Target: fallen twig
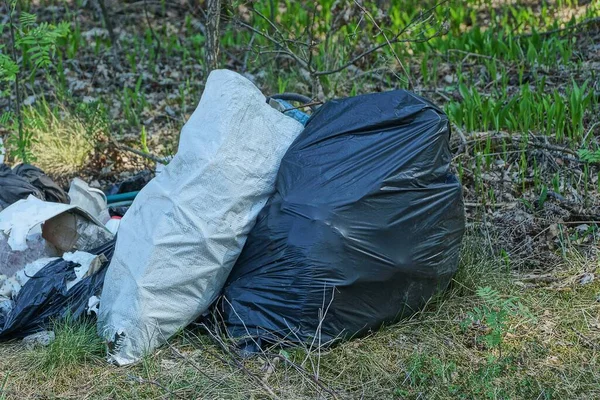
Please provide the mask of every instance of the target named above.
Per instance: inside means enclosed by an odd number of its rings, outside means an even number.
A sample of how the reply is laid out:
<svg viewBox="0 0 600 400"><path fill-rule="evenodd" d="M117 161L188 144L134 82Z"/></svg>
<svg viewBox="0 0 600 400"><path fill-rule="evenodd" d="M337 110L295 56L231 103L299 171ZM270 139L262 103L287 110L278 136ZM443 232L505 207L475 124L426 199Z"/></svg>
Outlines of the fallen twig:
<svg viewBox="0 0 600 400"><path fill-rule="evenodd" d="M572 30L576 30L584 26L595 23L600 23L600 17L594 17L596 18L591 18L575 24L573 25L566 26L562 28L558 28L553 30L541 32L536 32L540 36L547 36L563 32ZM528 33L516 36L517 39L533 36L533 33Z"/></svg>
<svg viewBox="0 0 600 400"><path fill-rule="evenodd" d="M573 329L574 331L577 335L583 342L586 346L591 348L595 350L600 350L600 346L599 346L594 343L584 335L576 329Z"/></svg>
<svg viewBox="0 0 600 400"><path fill-rule="evenodd" d="M312 102L301 105L296 107L288 108L282 111L285 112L295 110L303 108L310 107L323 104L323 101L314 101L316 102Z"/></svg>
<svg viewBox="0 0 600 400"><path fill-rule="evenodd" d="M486 204L479 202L465 202L463 206L472 208L479 207L487 207L500 208L509 206L513 206L517 203L515 202L504 202L486 203Z"/></svg>
<svg viewBox="0 0 600 400"><path fill-rule="evenodd" d="M322 381L316 376L307 371L306 369L290 360L287 358L277 354L268 354L272 357L282 359L286 363L295 369L302 374L306 376L322 390L331 395L333 398L338 399L339 395L332 389L324 385Z"/></svg>
<svg viewBox="0 0 600 400"><path fill-rule="evenodd" d="M161 158L151 154L143 152L139 150L133 148L126 145L120 144L113 141L113 143L117 148L130 152L139 156L161 164L166 165L167 161Z"/></svg>
<svg viewBox="0 0 600 400"><path fill-rule="evenodd" d="M171 395L184 400L188 398L183 396L166 387L162 384L159 382L155 380L148 380L137 376L129 375L129 378L134 381L141 384L151 384L157 386Z"/></svg>
<svg viewBox="0 0 600 400"><path fill-rule="evenodd" d="M243 372L254 381L259 384L262 388L271 398L275 399L279 399L279 396L276 395L271 387L270 387L259 377L254 373L244 366L235 356L223 341L215 335L213 333L210 329L205 329L208 333L219 346L224 353L228 355L231 361L228 362L222 358L217 356L221 361L231 365L231 362L236 367Z"/></svg>
<svg viewBox="0 0 600 400"><path fill-rule="evenodd" d="M455 157L463 153L468 154L468 144L464 133L461 128L456 125L456 124L452 123L452 126L460 139L461 143L458 148L454 156Z"/></svg>
<svg viewBox="0 0 600 400"><path fill-rule="evenodd" d="M474 138L467 140L467 144L470 144L487 140L509 140L513 142L522 140L523 136L518 134L514 134L498 131L490 131L488 132L481 132L473 133ZM530 134L526 135L528 145L534 147L569 154L578 158L577 152L567 147L549 144L540 142L538 137ZM529 140L530 137L536 140Z"/></svg>
<svg viewBox="0 0 600 400"><path fill-rule="evenodd" d="M223 383L216 380L204 371L194 362L190 359L188 358L184 355L182 353L169 343L167 341L167 344L171 350L173 352L196 370L201 374L214 383L218 384Z"/></svg>

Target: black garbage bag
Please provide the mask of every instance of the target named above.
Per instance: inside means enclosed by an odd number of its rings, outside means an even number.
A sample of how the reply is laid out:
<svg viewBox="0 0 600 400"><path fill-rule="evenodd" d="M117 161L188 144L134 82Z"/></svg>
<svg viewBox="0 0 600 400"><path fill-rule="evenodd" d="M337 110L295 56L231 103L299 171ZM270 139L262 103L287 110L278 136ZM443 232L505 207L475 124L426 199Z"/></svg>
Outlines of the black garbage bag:
<svg viewBox="0 0 600 400"><path fill-rule="evenodd" d="M7 164L0 164L0 211L5 208L21 199L26 199L29 195L33 195L39 198L43 198L42 192L23 178L15 174Z"/></svg>
<svg viewBox="0 0 600 400"><path fill-rule="evenodd" d="M15 167L11 171L10 167L4 164L0 164L0 210L5 208L21 199L26 199L30 194L42 200L68 204L70 201L68 194L47 176L37 167L27 164L21 164Z"/></svg>
<svg viewBox="0 0 600 400"><path fill-rule="evenodd" d="M84 278L67 291L67 282L71 281L76 278L74 269L78 264L59 259L49 263L26 282L17 295L13 309L5 316L0 315L0 340L6 340L24 337L37 332L48 329L51 323L56 320L67 317L77 319L84 315L90 298L99 295L102 290L105 274L114 250L115 241L113 240L90 252L94 254L103 254L108 261L103 263L99 271L94 274Z"/></svg>
<svg viewBox="0 0 600 400"><path fill-rule="evenodd" d="M110 195L138 191L144 188L150 181L155 175L152 171L144 170L132 176L121 182L112 185L105 189L104 191L106 195Z"/></svg>
<svg viewBox="0 0 600 400"><path fill-rule="evenodd" d="M227 281L222 299L217 306L230 335L241 340L251 352L255 344L312 342L317 339L321 345L363 334L416 312L438 291L446 288L457 269L459 250L464 230L464 212L460 182L450 171L451 153L449 147L450 130L447 116L430 102L409 92L400 90L329 101L317 111L283 158L278 174L276 192L261 212L240 256Z"/></svg>
<svg viewBox="0 0 600 400"><path fill-rule="evenodd" d="M40 191L43 195L42 199L46 201L69 204L70 203L70 199L67 193L51 179L40 169L30 164L20 164L13 168L13 172L17 175L23 178Z"/></svg>

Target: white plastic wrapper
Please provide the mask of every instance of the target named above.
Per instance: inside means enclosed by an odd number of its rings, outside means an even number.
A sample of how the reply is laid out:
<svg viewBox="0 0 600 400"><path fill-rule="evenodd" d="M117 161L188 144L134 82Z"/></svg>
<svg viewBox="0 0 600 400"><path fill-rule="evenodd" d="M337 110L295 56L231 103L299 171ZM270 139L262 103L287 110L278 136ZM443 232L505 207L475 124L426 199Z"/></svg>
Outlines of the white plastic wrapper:
<svg viewBox="0 0 600 400"><path fill-rule="evenodd" d="M11 276L22 269L27 264L40 258L60 256L65 251L78 250L89 251L111 240L114 235L100 222L92 216L77 206L43 201L31 195L26 199L20 200L0 212L0 274Z"/></svg>
<svg viewBox="0 0 600 400"><path fill-rule="evenodd" d="M182 131L178 152L166 168L142 190L121 222L114 255L105 278L98 324L99 332L109 343L109 359L120 365L131 364L163 343L172 335L199 317L217 297L242 248L259 212L274 191L275 178L282 156L303 128L300 123L270 107L262 94L250 81L238 74L227 70L217 70L210 74L199 105Z"/></svg>

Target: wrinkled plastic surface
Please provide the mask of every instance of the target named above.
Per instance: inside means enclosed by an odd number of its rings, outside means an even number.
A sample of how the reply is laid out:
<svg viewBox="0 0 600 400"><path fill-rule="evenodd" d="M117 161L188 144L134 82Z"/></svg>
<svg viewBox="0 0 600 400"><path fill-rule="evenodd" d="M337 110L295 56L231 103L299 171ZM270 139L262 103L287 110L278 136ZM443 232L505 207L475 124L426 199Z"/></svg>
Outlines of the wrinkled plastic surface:
<svg viewBox="0 0 600 400"><path fill-rule="evenodd" d="M198 107L182 130L178 152L164 170L141 190L121 222L114 256L107 273L100 308L98 330L112 348L108 358L120 365L132 363L164 342L172 335L200 316L218 296L227 277L241 250L258 214L274 190L275 177L283 154L302 129L301 124L269 106L261 92L247 79L231 71L217 70L211 73Z"/></svg>
<svg viewBox="0 0 600 400"><path fill-rule="evenodd" d="M84 181L78 178L73 178L69 191L69 196L71 200L70 204L75 205L94 217L103 224L106 224L110 218L108 210L106 195L98 189L92 188Z"/></svg>
<svg viewBox="0 0 600 400"><path fill-rule="evenodd" d="M23 178L39 190L43 196L41 199L51 202L55 202L69 204L70 200L66 192L46 175L41 169L29 164L20 164L13 168L13 172L17 175Z"/></svg>
<svg viewBox="0 0 600 400"><path fill-rule="evenodd" d="M43 201L30 195L27 199L18 201L0 212L0 233L8 234L8 243L13 251L25 251L28 247L27 239L32 229L43 223L42 234L43 238L63 251L68 251L73 249L87 251L97 247L113 238L112 234L93 216L74 205L61 204Z"/></svg>
<svg viewBox="0 0 600 400"><path fill-rule="evenodd" d="M0 315L0 340L5 340L23 337L49 328L52 321L66 317L76 319L85 314L89 299L93 296L97 296L101 291L108 261L104 263L97 272L91 275L84 277L68 291L68 283L77 279L76 269L79 264L59 259L48 264L27 281L15 299L13 308L8 315ZM115 241L111 241L91 252L95 254L102 254L107 260L111 259Z"/></svg>
<svg viewBox="0 0 600 400"><path fill-rule="evenodd" d="M284 341L290 343L307 342L320 345L363 334L415 312L437 291L446 288L457 269L459 249L464 229L464 213L460 183L450 171L449 126L446 114L425 100L405 90L365 95L328 102L313 115L304 130L283 158L277 179L276 192L261 212L241 254L229 277L219 307L230 336L246 339L247 350L256 350L256 345Z"/></svg>
<svg viewBox="0 0 600 400"><path fill-rule="evenodd" d="M0 232L0 274L11 276L28 264L44 257L53 257L60 256L60 251L42 237L41 228L39 226L30 231L26 238L26 249L19 251L14 251L9 244L8 240L8 236Z"/></svg>
<svg viewBox="0 0 600 400"><path fill-rule="evenodd" d="M134 175L121 182L112 185L105 189L105 195L111 195L132 192L141 190L152 179L154 175L151 171L142 171Z"/></svg>
<svg viewBox="0 0 600 400"><path fill-rule="evenodd" d="M10 167L4 164L0 164L0 211L5 208L21 199L25 199L30 195L40 198L44 197L38 189L23 178L15 174L10 168Z"/></svg>
<svg viewBox="0 0 600 400"><path fill-rule="evenodd" d="M69 198L67 194L41 170L34 166L27 164L22 164L18 165L11 170L6 164L0 164L0 211L19 200L24 199L31 195L43 200L62 203L69 203Z"/></svg>

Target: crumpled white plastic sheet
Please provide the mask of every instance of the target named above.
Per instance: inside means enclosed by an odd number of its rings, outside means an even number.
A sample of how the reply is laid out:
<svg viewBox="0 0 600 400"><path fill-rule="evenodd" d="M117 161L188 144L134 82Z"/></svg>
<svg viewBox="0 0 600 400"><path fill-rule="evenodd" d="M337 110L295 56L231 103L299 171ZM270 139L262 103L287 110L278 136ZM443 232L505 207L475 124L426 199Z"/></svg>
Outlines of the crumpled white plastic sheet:
<svg viewBox="0 0 600 400"><path fill-rule="evenodd" d="M43 223L44 227L42 233L45 239L60 247L67 242L75 247L64 248L65 251L73 248L79 250L90 250L112 239L113 235L93 216L76 206L59 203L47 202L30 195L27 199L18 201L0 212L0 232L8 236L8 244L13 251L25 251L28 247L27 239L31 230Z"/></svg>
<svg viewBox="0 0 600 400"><path fill-rule="evenodd" d="M218 295L245 242L258 214L274 190L276 174L283 155L303 128L301 124L277 111L267 104L264 96L250 81L238 74L227 70L216 70L210 74L199 105L182 131L178 152L171 162L142 190L121 222L115 252L105 278L98 324L99 333L109 342L109 359L120 365L129 364L138 360L205 312Z"/></svg>
<svg viewBox="0 0 600 400"><path fill-rule="evenodd" d="M71 253L66 253L61 257L66 261L72 262L79 265L74 270L76 277L74 280L67 282L66 287L69 290L85 277L93 275L100 270L102 263L106 261L106 257L102 256L80 251L76 251Z"/></svg>

